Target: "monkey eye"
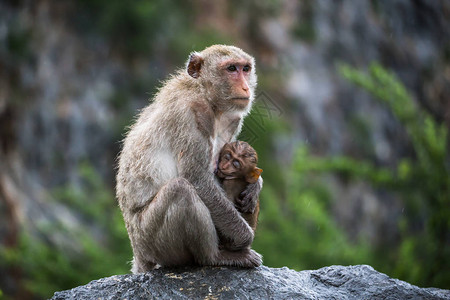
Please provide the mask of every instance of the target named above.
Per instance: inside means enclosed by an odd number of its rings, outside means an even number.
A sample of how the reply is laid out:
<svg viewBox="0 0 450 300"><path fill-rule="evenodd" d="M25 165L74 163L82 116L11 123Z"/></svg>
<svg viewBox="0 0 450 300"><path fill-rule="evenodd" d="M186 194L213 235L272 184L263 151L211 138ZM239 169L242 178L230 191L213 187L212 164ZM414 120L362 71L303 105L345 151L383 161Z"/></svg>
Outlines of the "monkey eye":
<svg viewBox="0 0 450 300"><path fill-rule="evenodd" d="M233 166L238 169L239 169L241 165L240 165L239 161L235 160L233 162Z"/></svg>
<svg viewBox="0 0 450 300"><path fill-rule="evenodd" d="M233 72L237 70L236 66L235 65L232 65L228 66L227 70L231 72Z"/></svg>
<svg viewBox="0 0 450 300"><path fill-rule="evenodd" d="M245 65L243 68L244 73L245 72L249 72L251 68L249 65Z"/></svg>

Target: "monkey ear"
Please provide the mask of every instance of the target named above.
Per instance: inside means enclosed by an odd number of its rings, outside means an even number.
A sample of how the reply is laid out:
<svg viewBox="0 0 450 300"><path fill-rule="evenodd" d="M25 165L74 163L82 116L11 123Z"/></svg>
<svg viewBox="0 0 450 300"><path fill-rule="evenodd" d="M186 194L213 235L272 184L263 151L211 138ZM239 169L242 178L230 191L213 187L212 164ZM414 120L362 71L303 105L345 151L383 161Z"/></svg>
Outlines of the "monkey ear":
<svg viewBox="0 0 450 300"><path fill-rule="evenodd" d="M189 58L187 66L187 71L190 76L194 78L198 78L200 75L200 71L203 63L203 59L198 53L194 52L189 57Z"/></svg>
<svg viewBox="0 0 450 300"><path fill-rule="evenodd" d="M255 167L246 177L246 181L249 183L256 183L258 180L263 170L257 167Z"/></svg>

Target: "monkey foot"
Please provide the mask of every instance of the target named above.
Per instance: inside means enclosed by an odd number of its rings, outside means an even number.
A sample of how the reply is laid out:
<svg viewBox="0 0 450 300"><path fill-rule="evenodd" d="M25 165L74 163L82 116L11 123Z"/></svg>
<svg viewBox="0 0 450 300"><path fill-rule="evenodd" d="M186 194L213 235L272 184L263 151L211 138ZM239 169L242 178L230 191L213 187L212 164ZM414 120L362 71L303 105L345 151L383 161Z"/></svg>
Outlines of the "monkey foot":
<svg viewBox="0 0 450 300"><path fill-rule="evenodd" d="M234 266L248 268L259 267L262 263L262 256L254 250L248 249L238 251L220 250L216 261L213 265L221 265Z"/></svg>

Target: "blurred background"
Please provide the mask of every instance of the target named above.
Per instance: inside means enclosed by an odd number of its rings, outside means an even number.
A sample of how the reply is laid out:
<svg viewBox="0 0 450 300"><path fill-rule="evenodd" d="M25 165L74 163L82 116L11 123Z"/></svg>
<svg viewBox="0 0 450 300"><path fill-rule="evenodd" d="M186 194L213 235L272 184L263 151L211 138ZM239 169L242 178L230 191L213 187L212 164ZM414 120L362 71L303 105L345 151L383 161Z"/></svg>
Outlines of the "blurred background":
<svg viewBox="0 0 450 300"><path fill-rule="evenodd" d="M264 255L264 264L271 267L286 266L296 270L315 269L330 265L369 264L379 271L422 287L450 288L450 168L448 131L450 122L450 1L363 0L317 1L264 0L118 1L96 0L63 1L51 0L0 0L0 299L41 299L49 297L56 291L71 288L105 276L129 273L132 252L114 193L116 159L121 147L121 140L137 112L146 106L162 80L184 65L190 52L217 43L234 44L256 57L259 82L255 106L239 139L251 142L259 153L264 182L261 198L261 213L254 248Z"/></svg>

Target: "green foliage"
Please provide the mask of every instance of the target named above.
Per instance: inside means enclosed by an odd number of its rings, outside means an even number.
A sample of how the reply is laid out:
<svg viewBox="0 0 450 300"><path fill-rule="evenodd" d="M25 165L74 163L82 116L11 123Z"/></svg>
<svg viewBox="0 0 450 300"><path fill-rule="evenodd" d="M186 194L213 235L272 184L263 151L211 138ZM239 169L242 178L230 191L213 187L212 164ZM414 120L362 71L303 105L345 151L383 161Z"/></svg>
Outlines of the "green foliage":
<svg viewBox="0 0 450 300"><path fill-rule="evenodd" d="M448 170L445 162L447 138L447 129L444 124L439 125L433 120L431 116L420 110L415 106L405 88L393 74L384 70L379 64L372 64L370 68L370 73L366 75L349 67L344 65L340 66L340 70L343 76L365 89L382 102L387 104L393 113L404 126L411 138L412 143L417 156L417 161L420 171L429 175L436 176L436 170L438 175L445 174ZM438 179L437 183L443 187L446 183Z"/></svg>
<svg viewBox="0 0 450 300"><path fill-rule="evenodd" d="M386 261L386 257L378 257L378 262L387 273L416 284L427 286L450 287L450 217L450 178L449 165L447 160L448 150L447 129L444 124L438 124L429 114L415 106L405 88L395 76L377 64L371 64L368 74L356 70L343 64L338 68L344 77L371 93L375 98L386 104L393 114L404 126L411 139L416 157L402 159L394 169L389 169L378 167L367 161L360 161L347 157L315 158L307 154L307 150L301 149L297 155L299 171L335 172L349 179L363 179L373 184L399 193L403 199L408 212L403 219L399 222L402 238L392 261Z"/></svg>
<svg viewBox="0 0 450 300"><path fill-rule="evenodd" d="M312 269L334 264L342 264L371 263L367 260L368 254L368 248L365 242L361 241L356 244L350 242L342 229L338 227L336 223L330 215L330 205L331 197L329 192L318 180L308 177L308 172L299 172L297 168L300 162L295 162L293 169L288 172L288 182L286 186L287 198L285 202L279 201L278 194L271 185L266 184L261 195L261 211L257 235L253 247L263 254L265 265L275 267L288 266L299 270Z"/></svg>
<svg viewBox="0 0 450 300"><path fill-rule="evenodd" d="M390 275L421 286L450 287L450 181L449 164L447 160L448 150L447 128L415 105L407 91L395 76L377 64L372 64L367 74L345 65L339 67L341 74L352 82L362 87L387 106L403 126L410 137L416 156L402 158L396 166L387 168L378 166L367 160L358 160L347 156L317 157L311 155L305 146L298 147L292 167L282 166L271 157L275 151L267 146L276 144L272 137L283 135L279 125L269 123L265 128L269 130L254 142L263 164L265 183L261 196L260 222L253 247L263 254L266 265L277 267L286 265L298 269L312 269L331 264L356 264L367 263ZM365 180L376 188L390 191L404 199L405 213L398 223L400 234L398 245L389 245L389 249L380 249L364 240L351 241L333 219L331 210L332 201L337 201L326 186L326 173L334 173L349 182Z"/></svg>
<svg viewBox="0 0 450 300"><path fill-rule="evenodd" d="M349 157L334 157L323 159L310 156L306 147L303 147L298 150L296 160L297 158L297 170L301 172L312 171L324 172L329 171L336 171L343 177L350 180L355 180L359 178L364 178L369 180L374 184L386 186L387 185L392 186L396 185L392 172L387 169L376 167L369 162L363 161L356 161Z"/></svg>
<svg viewBox="0 0 450 300"><path fill-rule="evenodd" d="M314 269L332 264L346 264L369 263L369 250L366 241L351 242L344 232L330 216L331 201L333 200L329 191L322 183L320 178L310 177L310 170L303 168L306 150L302 148L298 151L305 155L297 155L292 167L283 165L272 157L280 149L274 148L284 139L289 140L288 125L278 116L283 114L275 100L262 97L255 104L254 110L246 119L243 130L238 139L249 141L258 153L259 159L258 165L263 169L264 185L260 197L261 209L258 227L253 247L264 256L264 264L273 267L287 266L298 270L309 269Z"/></svg>
<svg viewBox="0 0 450 300"><path fill-rule="evenodd" d="M26 233L22 234L20 245L16 248L0 249L1 260L9 266L17 266L26 272L27 279L24 284L26 289L33 293L45 298L49 297L56 291L72 288L98 278L128 272L129 268L126 262L130 260L132 256L129 241L123 220L110 189L104 183L88 162L80 165L80 175L83 182L80 187L67 186L56 190L53 196L62 204L79 213L79 217L83 220L83 224L60 222L38 224L37 235Z"/></svg>

